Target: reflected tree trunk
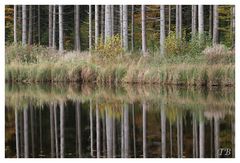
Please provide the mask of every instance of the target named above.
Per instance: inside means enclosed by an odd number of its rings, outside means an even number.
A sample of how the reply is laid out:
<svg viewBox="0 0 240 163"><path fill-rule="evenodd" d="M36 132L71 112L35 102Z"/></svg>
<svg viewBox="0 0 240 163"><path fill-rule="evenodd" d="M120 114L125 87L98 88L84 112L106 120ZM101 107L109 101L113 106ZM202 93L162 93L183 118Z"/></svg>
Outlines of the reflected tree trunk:
<svg viewBox="0 0 240 163"><path fill-rule="evenodd" d="M205 141L204 140L204 133L205 135L204 130L204 123L203 116L204 115L200 114L199 121L199 156L200 158L204 158L204 150L205 146L204 145Z"/></svg>
<svg viewBox="0 0 240 163"><path fill-rule="evenodd" d="M78 154L77 152L78 157L82 158L80 157L82 157L82 151L81 136L81 112L80 103L78 100L76 103L76 123L77 139L77 148Z"/></svg>
<svg viewBox="0 0 240 163"><path fill-rule="evenodd" d="M90 138L91 140L90 141L91 145L90 143L91 149L91 157L93 157L93 111L92 104L92 100L90 100Z"/></svg>
<svg viewBox="0 0 240 163"><path fill-rule="evenodd" d="M24 111L24 157L27 158L29 157L29 150L28 135L28 131L29 133L28 128L28 108L25 108Z"/></svg>
<svg viewBox="0 0 240 163"><path fill-rule="evenodd" d="M60 157L63 158L64 158L64 105L63 101L60 101Z"/></svg>
<svg viewBox="0 0 240 163"><path fill-rule="evenodd" d="M218 152L219 148L219 119L216 117L214 117L214 140L215 144L214 142L215 146L215 157L218 158L219 156Z"/></svg>
<svg viewBox="0 0 240 163"><path fill-rule="evenodd" d="M146 116L147 112L146 114L147 105L145 100L144 100L142 105L143 113L143 117L142 121L143 125L143 157L146 158L147 156L147 146L146 148L147 143L146 140L147 142L146 137L146 133L147 127L146 129L147 125L146 127L147 116L146 118L147 114Z"/></svg>
<svg viewBox="0 0 240 163"><path fill-rule="evenodd" d="M24 155L24 134L23 121L24 121L23 118L23 112L21 109L19 112L20 117L19 115L19 120L20 126L19 124L20 134L20 157L23 157Z"/></svg>
<svg viewBox="0 0 240 163"><path fill-rule="evenodd" d="M121 111L121 156L123 159L124 155L124 109L122 106Z"/></svg>
<svg viewBox="0 0 240 163"><path fill-rule="evenodd" d="M42 147L42 109L39 109L39 121L40 135L40 154L41 156L43 152Z"/></svg>
<svg viewBox="0 0 240 163"><path fill-rule="evenodd" d="M129 111L128 104L125 104L124 113L124 155L125 153L124 157L127 158L128 158L129 152Z"/></svg>
<svg viewBox="0 0 240 163"><path fill-rule="evenodd" d="M106 125L107 141L107 157L110 158L112 157L112 142L113 144L112 135L112 118L110 114L109 113L108 109L106 109Z"/></svg>
<svg viewBox="0 0 240 163"><path fill-rule="evenodd" d="M136 158L136 140L135 127L135 115L134 108L134 104L132 104L132 119L133 127L132 125L133 129L132 127L133 131L133 144L134 154L134 158Z"/></svg>
<svg viewBox="0 0 240 163"><path fill-rule="evenodd" d="M170 137L169 135L170 143L170 158L172 158L172 150L173 152L172 147L172 123L170 119L169 126L169 133Z"/></svg>
<svg viewBox="0 0 240 163"><path fill-rule="evenodd" d="M34 122L35 124L34 120L34 116L33 111L34 111L31 101L30 103L30 109L31 123L31 138L32 152L32 157L35 157L35 146L34 133L35 133L34 130L34 125L35 127Z"/></svg>
<svg viewBox="0 0 240 163"><path fill-rule="evenodd" d="M55 157L54 146L54 125L53 110L53 104L50 104L50 130L51 144L51 157L54 158Z"/></svg>
<svg viewBox="0 0 240 163"><path fill-rule="evenodd" d="M113 158L117 157L116 156L116 128L115 124L116 126L115 121L115 114L113 111L113 118L112 116L113 124Z"/></svg>
<svg viewBox="0 0 240 163"><path fill-rule="evenodd" d="M100 146L101 148L100 140L101 142L100 137L101 139L100 135L101 137L100 132L100 119L99 115L100 117L99 112L98 103L96 103L96 135L97 139L96 137L97 143L96 141L97 147L97 158L100 158L101 150Z"/></svg>
<svg viewBox="0 0 240 163"><path fill-rule="evenodd" d="M103 126L103 130L102 130L103 132L102 136L103 134L103 146L102 144L103 148L103 156L106 157L106 126L105 119L106 119L105 115L105 111L104 109L102 122Z"/></svg>
<svg viewBox="0 0 240 163"><path fill-rule="evenodd" d="M15 129L16 143L16 156L18 159L20 155L19 154L19 138L18 123L18 109L15 109Z"/></svg>
<svg viewBox="0 0 240 163"><path fill-rule="evenodd" d="M57 151L55 151L57 159L59 157L59 153L58 142L58 133L57 118L57 112L56 108L57 110L57 105L55 101L54 103L54 107L53 105L54 113L54 122L55 136L55 149Z"/></svg>
<svg viewBox="0 0 240 163"><path fill-rule="evenodd" d="M196 113L194 112L192 116L193 120L193 157L196 158L198 157L198 129L196 117Z"/></svg>
<svg viewBox="0 0 240 163"><path fill-rule="evenodd" d="M161 108L161 137L162 153L162 158L165 158L166 156L166 118L164 106L164 104L162 101Z"/></svg>
<svg viewBox="0 0 240 163"><path fill-rule="evenodd" d="M183 124L182 113L180 112L177 116L177 139L178 153L178 157L181 158L183 157Z"/></svg>

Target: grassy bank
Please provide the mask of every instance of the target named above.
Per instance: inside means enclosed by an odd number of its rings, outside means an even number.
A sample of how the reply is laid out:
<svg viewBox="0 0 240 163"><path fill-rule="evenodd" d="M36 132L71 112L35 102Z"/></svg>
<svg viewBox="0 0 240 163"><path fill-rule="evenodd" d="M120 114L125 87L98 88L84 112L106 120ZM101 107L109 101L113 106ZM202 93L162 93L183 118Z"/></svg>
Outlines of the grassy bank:
<svg viewBox="0 0 240 163"><path fill-rule="evenodd" d="M55 51L45 49L41 49L34 47L30 49L23 49L20 53L16 44L6 48L6 53L5 80L8 82L25 82L29 83L42 82L89 82L105 84L132 83L141 83L175 85L182 85L227 86L233 86L235 83L235 73L234 56L232 53L221 51L216 54L212 54L217 50L207 49L201 55L188 57L187 55L171 56L162 58L157 54L153 54L147 57L143 57L138 54L126 54L113 57L109 56L107 59L95 53L90 54L86 52L84 53L69 52L63 55L59 54ZM16 53L28 54L23 57Z"/></svg>

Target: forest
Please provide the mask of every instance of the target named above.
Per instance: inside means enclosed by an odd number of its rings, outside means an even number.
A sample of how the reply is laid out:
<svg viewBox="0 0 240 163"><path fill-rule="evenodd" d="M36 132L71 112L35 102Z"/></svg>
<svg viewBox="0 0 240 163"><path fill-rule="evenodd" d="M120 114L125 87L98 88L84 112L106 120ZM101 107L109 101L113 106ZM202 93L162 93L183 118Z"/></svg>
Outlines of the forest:
<svg viewBox="0 0 240 163"><path fill-rule="evenodd" d="M226 86L234 85L235 41L235 5L73 5L5 5L5 29L6 33L5 38L6 64L5 77L6 81L37 82L73 82L118 83L157 83L179 85L222 85Z"/></svg>

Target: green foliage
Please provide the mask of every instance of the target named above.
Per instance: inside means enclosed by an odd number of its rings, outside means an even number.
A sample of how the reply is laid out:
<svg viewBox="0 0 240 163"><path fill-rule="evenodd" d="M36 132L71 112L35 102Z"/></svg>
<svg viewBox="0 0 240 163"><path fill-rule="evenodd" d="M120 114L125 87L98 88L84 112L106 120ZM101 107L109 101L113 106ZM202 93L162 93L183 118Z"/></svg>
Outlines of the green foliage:
<svg viewBox="0 0 240 163"><path fill-rule="evenodd" d="M121 46L121 39L119 35L115 35L110 38L107 38L105 45L100 39L98 45L93 52L93 54L95 54L97 58L100 58L104 60L112 61L120 56L123 52L123 48Z"/></svg>

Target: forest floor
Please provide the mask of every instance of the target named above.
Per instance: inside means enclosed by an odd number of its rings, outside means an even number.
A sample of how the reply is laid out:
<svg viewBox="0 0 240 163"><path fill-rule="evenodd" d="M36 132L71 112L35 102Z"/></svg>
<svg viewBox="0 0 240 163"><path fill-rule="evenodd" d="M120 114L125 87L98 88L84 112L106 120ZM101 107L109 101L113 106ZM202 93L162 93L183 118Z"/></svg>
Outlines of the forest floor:
<svg viewBox="0 0 240 163"><path fill-rule="evenodd" d="M63 54L59 54L57 51L36 47L21 49L11 46L6 47L5 80L9 82L24 82L28 83L43 82L89 82L105 84L129 83L154 84L179 85L214 86L235 86L235 69L234 52L219 52L215 54L210 51L211 54L204 54L192 56L186 55L177 55L164 57L160 57L158 53L143 57L140 53L132 54L129 53L115 57L111 57L107 58L99 54L86 52L76 53L78 52L67 52Z"/></svg>

